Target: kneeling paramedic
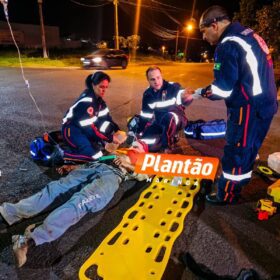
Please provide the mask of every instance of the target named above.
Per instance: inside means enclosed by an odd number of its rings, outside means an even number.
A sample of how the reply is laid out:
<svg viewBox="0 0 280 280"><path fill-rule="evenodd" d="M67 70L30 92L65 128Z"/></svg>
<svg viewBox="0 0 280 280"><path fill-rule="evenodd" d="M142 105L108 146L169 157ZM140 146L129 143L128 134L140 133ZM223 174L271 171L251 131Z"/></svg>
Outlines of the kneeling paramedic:
<svg viewBox="0 0 280 280"><path fill-rule="evenodd" d="M147 144L150 152L165 151L172 148L175 143L177 133L187 125L187 119L184 112L185 106L190 104L192 100L184 100L184 94L185 90L182 89L178 83L174 83L163 80L160 68L155 66L147 68L146 77L149 83L149 88L144 92L142 102L142 109L140 115L136 116L129 122L128 126L129 130L134 130L139 136L139 138Z"/></svg>
<svg viewBox="0 0 280 280"><path fill-rule="evenodd" d="M119 144L117 139L114 135L119 129L118 125L113 120L109 113L109 110L103 98L108 88L111 79L106 73L99 71L92 74L87 77L85 83L87 87L75 103L69 109L63 119L62 132L63 138L67 148L64 153L64 160L87 162L96 160L102 156L103 154L102 150L106 143L111 142L115 142Z"/></svg>

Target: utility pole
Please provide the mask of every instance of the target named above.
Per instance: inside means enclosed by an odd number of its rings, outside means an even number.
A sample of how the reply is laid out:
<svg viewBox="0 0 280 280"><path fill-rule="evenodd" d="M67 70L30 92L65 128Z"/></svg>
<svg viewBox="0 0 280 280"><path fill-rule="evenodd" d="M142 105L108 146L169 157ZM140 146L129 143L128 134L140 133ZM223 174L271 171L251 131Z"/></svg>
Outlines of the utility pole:
<svg viewBox="0 0 280 280"><path fill-rule="evenodd" d="M115 48L118 49L119 49L119 37L118 22L118 0L114 0L113 3L115 7Z"/></svg>
<svg viewBox="0 0 280 280"><path fill-rule="evenodd" d="M46 47L45 33L44 24L43 18L42 7L43 0L38 0L39 13L40 17L41 32L42 42L43 54L43 58L48 58Z"/></svg>
<svg viewBox="0 0 280 280"><path fill-rule="evenodd" d="M186 38L184 52L185 61L187 62L187 55L188 45L189 37L189 33L188 31Z"/></svg>
<svg viewBox="0 0 280 280"><path fill-rule="evenodd" d="M136 9L135 19L134 26L134 34L133 34L135 37L136 39L139 31L140 18L141 10L141 6L142 0L137 0ZM132 53L132 57L135 61L136 57L137 47L137 43L134 49L133 47Z"/></svg>
<svg viewBox="0 0 280 280"><path fill-rule="evenodd" d="M194 27L194 23L195 21L193 17L195 9L196 4L196 0L193 0L193 2L191 16L189 23L187 25L186 30L187 28L187 33L184 52L185 61L187 62L187 57L188 53L187 53L189 38L189 32L191 32L192 31Z"/></svg>
<svg viewBox="0 0 280 280"><path fill-rule="evenodd" d="M176 34L176 40L175 55L175 61L177 57L178 47L179 32L179 28L178 27Z"/></svg>

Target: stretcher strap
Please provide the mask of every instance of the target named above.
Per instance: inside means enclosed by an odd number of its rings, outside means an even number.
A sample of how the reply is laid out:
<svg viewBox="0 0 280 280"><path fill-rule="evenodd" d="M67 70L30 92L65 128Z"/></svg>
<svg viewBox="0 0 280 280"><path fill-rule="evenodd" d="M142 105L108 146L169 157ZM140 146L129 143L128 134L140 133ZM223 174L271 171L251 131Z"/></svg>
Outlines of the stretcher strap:
<svg viewBox="0 0 280 280"><path fill-rule="evenodd" d="M106 280L141 279L161 279L170 256L173 244L178 236L182 232L185 218L192 208L195 194L200 190L200 181L195 179L182 178L177 186L174 186L175 179L155 177L151 184L141 195L136 204L127 211L119 225L107 236L96 250L86 261L82 266L79 272L79 279L91 279L86 276L86 270L95 265L99 276Z"/></svg>

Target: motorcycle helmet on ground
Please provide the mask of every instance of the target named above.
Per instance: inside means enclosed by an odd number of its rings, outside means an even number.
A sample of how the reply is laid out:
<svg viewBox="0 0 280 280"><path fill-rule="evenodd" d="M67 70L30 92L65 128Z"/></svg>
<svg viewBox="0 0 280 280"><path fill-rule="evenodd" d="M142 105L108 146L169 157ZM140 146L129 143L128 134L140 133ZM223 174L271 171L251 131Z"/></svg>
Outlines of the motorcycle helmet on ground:
<svg viewBox="0 0 280 280"><path fill-rule="evenodd" d="M38 137L30 143L30 154L32 159L36 162L45 166L53 166L63 164L63 152L61 148L60 148L58 144L55 145L45 141L43 137Z"/></svg>

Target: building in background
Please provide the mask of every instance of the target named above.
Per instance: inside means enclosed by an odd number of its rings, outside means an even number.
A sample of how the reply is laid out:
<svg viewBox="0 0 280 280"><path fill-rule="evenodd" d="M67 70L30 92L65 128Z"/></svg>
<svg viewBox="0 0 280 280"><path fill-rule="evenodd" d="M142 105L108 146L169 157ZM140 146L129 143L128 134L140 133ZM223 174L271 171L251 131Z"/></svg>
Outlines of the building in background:
<svg viewBox="0 0 280 280"><path fill-rule="evenodd" d="M17 23L11 23L15 39L20 46L26 48L42 48L41 29L40 25L23 24ZM61 47L61 43L59 31L59 27L55 26L45 26L45 32L46 38L47 48L57 48ZM10 32L7 22L3 21L0 21L0 45L13 45L13 41Z"/></svg>

